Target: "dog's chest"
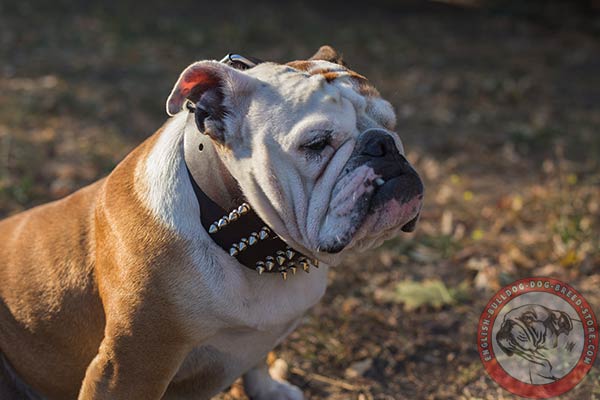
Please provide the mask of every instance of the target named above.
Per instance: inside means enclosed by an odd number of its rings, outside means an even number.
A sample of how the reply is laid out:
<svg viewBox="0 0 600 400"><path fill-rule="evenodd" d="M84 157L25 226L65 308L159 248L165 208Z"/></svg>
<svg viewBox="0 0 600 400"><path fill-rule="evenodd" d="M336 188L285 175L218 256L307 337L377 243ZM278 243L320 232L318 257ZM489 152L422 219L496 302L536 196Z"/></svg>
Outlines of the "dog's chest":
<svg viewBox="0 0 600 400"><path fill-rule="evenodd" d="M223 259L218 265L221 277L214 280L207 279L208 274L203 274L204 281L195 286L195 293L203 293L205 301L195 303L199 308L189 314L197 316L196 323L189 321L200 337L204 332L211 331L210 336L202 338L181 364L170 385L164 398L210 398L223 390L246 372L263 361L267 354L297 326L302 317L323 296L327 282L327 265L314 270L309 274L302 272L289 277L287 281L282 280L279 274L259 275L253 271L239 270L239 266L229 264ZM183 291L188 297L191 291Z"/></svg>
<svg viewBox="0 0 600 400"><path fill-rule="evenodd" d="M300 320L299 318L284 324L273 326L265 330L257 330L249 328L237 328L223 329L204 343L193 349L187 356L174 378L169 391L180 395L193 394L195 398L210 398L223 390L250 369L261 362L270 350L294 329ZM167 399L170 393L167 391Z"/></svg>

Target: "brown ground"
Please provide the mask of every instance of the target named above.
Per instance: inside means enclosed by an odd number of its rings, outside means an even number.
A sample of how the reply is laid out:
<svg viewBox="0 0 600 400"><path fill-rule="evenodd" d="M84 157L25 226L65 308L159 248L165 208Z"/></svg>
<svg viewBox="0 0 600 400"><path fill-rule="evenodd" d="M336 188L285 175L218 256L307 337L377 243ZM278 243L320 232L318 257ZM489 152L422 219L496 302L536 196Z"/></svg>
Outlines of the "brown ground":
<svg viewBox="0 0 600 400"><path fill-rule="evenodd" d="M305 57L326 42L340 49L353 68L369 77L398 110L400 132L410 157L427 183L426 202L421 224L415 234L405 234L376 251L350 260L331 274L331 286L323 301L307 316L304 324L277 351L290 364L290 379L314 399L493 399L514 398L486 376L479 360L476 345L476 323L487 300L503 284L528 276L550 276L570 282L600 313L600 175L597 162L600 154L600 22L593 2L505 2L501 8L493 0L490 7L462 9L439 3L401 3L383 0L378 8L367 2L290 2L284 6L243 2L220 4L184 0L176 2L88 2L68 7L69 2L0 2L0 218L61 196L108 173L124 155L165 121L164 101L179 71L192 61L238 52L281 61ZM562 399L600 398L599 361L582 384ZM436 287L439 297L429 288L423 296L405 296L398 290L415 281L417 289ZM240 398L236 387L222 399Z"/></svg>

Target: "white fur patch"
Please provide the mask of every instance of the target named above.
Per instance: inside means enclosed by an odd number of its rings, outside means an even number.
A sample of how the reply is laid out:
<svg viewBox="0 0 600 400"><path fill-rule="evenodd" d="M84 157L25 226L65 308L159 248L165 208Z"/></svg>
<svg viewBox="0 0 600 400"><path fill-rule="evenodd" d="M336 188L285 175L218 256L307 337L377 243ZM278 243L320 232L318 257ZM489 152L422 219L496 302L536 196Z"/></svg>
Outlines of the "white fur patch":
<svg viewBox="0 0 600 400"><path fill-rule="evenodd" d="M183 142L184 130L191 116L186 112L180 112L168 121L158 140L145 161L138 165L136 184L141 183L136 189L144 203L157 218L167 227L186 238L190 238L197 234L202 227L199 223L199 208L189 180L183 155Z"/></svg>
<svg viewBox="0 0 600 400"><path fill-rule="evenodd" d="M189 275L182 278L177 284L177 292L167 294L171 300L186 317L190 336L200 343L199 347L191 351L176 375L175 380L191 378L197 374L202 375L204 369L222 365L224 374L216 386L203 388L208 393L216 394L265 357L267 353L290 332L302 315L323 296L327 283L327 265L311 270L310 275L300 271L284 282L278 274L265 274L261 276L240 264L212 241L201 225L197 201L190 184L183 157L183 134L185 128L196 129L187 112L180 112L169 121L146 159L141 161L136 172L136 184L138 193L146 206L159 221L189 242L189 248L186 255L195 261L187 270ZM206 358L206 348L213 349L210 357ZM182 260L172 260L176 263Z"/></svg>

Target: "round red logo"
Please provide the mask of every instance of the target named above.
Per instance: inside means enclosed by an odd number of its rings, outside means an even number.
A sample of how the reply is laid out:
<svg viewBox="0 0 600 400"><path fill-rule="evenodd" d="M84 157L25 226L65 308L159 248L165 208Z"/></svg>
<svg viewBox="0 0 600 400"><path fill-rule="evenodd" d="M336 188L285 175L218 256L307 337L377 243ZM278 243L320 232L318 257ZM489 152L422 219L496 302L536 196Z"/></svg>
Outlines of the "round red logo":
<svg viewBox="0 0 600 400"><path fill-rule="evenodd" d="M595 360L598 349L598 326L596 318L589 304L577 291L567 284L558 280L549 278L527 278L512 283L504 287L494 295L485 308L480 318L478 328L478 350L485 368L490 377L507 390L519 396L539 399L557 396L566 392L576 386L590 370Z"/></svg>

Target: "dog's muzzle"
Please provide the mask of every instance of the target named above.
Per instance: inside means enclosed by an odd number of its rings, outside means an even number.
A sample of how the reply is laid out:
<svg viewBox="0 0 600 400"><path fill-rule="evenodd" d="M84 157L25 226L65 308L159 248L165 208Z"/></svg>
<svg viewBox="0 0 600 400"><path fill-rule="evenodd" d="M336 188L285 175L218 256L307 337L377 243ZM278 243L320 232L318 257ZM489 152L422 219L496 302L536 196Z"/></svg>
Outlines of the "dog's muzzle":
<svg viewBox="0 0 600 400"><path fill-rule="evenodd" d="M408 231L414 230L422 204L424 187L420 177L402 154L392 133L382 129L368 129L358 136L354 149L343 168L332 191L329 209L319 235L319 246L322 252L337 253L348 246L355 237L358 241L388 235L400 229ZM360 236L354 236L358 231Z"/></svg>
<svg viewBox="0 0 600 400"><path fill-rule="evenodd" d="M377 187L370 203L369 212L375 212L393 198L401 204L405 204L415 199L422 199L424 189L422 181L418 174L406 159L400 152L391 134L387 131L379 129L369 129L360 135L353 155L347 168L351 168L361 165L368 165L373 169L374 173L380 176L375 183ZM409 232L415 230L418 215L402 226L403 231Z"/></svg>

